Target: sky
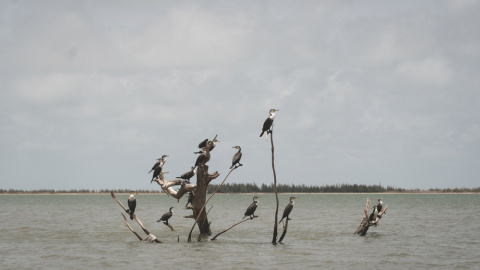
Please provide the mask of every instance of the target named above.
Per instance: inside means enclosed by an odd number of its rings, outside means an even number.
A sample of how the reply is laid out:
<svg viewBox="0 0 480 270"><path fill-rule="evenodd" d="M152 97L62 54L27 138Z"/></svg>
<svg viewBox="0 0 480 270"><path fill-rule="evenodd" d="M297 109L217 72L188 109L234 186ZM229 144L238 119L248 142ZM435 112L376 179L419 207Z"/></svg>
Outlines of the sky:
<svg viewBox="0 0 480 270"><path fill-rule="evenodd" d="M229 176L227 183L272 184L271 142L259 137L263 123L272 108L278 109L274 124L275 167L278 183L301 185L365 184L414 189L480 187L480 31L480 1L461 0L443 1L198 1L44 1L2 0L0 7L0 189L159 189L147 173L161 155L170 155L163 169L169 172L166 179L173 179L190 169L196 158L197 145L205 138L220 140L208 164L211 172L218 171L221 175L211 183L220 183L227 174L237 144L243 149L242 166Z"/></svg>

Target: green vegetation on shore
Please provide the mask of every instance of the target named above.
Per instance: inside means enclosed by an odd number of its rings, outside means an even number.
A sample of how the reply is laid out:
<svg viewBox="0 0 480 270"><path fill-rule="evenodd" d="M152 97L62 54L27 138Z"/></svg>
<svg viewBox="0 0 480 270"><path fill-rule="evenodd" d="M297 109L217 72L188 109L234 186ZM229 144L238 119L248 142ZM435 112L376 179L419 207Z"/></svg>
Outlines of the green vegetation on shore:
<svg viewBox="0 0 480 270"><path fill-rule="evenodd" d="M406 189L389 186L385 187L381 185L343 184L316 186L312 185L308 186L303 184L299 185L291 184L280 184L276 187L279 193L383 193L387 192L404 193L420 192L451 193L480 193L480 187L474 188L449 188L445 189L433 188L427 190L413 189ZM254 183L225 183L218 191L218 193L273 193L273 184L268 185L264 184L260 186ZM97 190L81 189L62 190L46 189L30 190L4 189L0 189L0 194L76 194L74 193L91 194L108 193L112 190L104 189ZM155 190L134 190L140 193L160 193L160 189ZM114 193L129 193L131 189L114 189ZM209 190L210 193L216 190L218 186L217 184L211 184Z"/></svg>

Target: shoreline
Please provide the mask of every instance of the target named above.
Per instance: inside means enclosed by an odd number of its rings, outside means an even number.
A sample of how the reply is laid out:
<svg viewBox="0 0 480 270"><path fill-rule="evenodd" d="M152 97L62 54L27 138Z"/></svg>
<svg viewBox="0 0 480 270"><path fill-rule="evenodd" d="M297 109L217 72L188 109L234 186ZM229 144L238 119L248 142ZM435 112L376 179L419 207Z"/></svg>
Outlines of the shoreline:
<svg viewBox="0 0 480 270"><path fill-rule="evenodd" d="M353 195L357 194L361 195L372 194L457 194L480 194L480 192L453 192L431 191L408 191L404 192L327 192L311 193L307 192L303 193L299 192L287 192L277 193L280 195L285 194L322 195ZM93 192L89 193L76 192L58 193L45 193L24 192L20 193L0 193L0 197L2 195L111 195L109 192L107 193L102 192L102 193ZM228 195L237 194L242 195L257 194L261 194L266 195L270 194L274 195L276 193L265 193L259 192L257 193L217 193L217 195ZM139 192L138 195L158 195L167 196L167 193L145 193ZM128 195L131 193L115 193L118 195Z"/></svg>

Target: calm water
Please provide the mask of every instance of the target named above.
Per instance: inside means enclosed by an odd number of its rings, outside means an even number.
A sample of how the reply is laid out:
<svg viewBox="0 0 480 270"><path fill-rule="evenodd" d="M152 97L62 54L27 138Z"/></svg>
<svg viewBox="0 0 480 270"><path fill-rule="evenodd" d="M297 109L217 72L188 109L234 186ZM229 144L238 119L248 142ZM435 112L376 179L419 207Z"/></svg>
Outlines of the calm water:
<svg viewBox="0 0 480 270"><path fill-rule="evenodd" d="M0 195L0 239L1 269L123 269L127 268L150 269L269 269L277 268L306 269L480 269L480 194L341 194L298 195L284 243L277 245L271 245L273 228L275 200L273 195L260 194L260 203L256 213L260 218L245 222L219 237L217 241L187 242L187 237L193 221L182 217L192 212L183 208L186 198L179 202L164 195L137 195L137 214L146 225L164 244L142 243L128 230L120 214L122 210L109 195ZM212 207L209 217L214 235L241 219L246 208L251 202L253 195L217 195L209 202ZM366 237L352 236L360 222L367 196L374 202L380 197L390 207L378 227L371 227ZM174 215L169 222L176 228L173 232L163 224L155 222L170 206L174 207ZM289 194L280 196L280 215L288 201ZM143 237L143 232L136 223L129 221L131 226ZM119 199L126 205L127 195L117 195Z"/></svg>

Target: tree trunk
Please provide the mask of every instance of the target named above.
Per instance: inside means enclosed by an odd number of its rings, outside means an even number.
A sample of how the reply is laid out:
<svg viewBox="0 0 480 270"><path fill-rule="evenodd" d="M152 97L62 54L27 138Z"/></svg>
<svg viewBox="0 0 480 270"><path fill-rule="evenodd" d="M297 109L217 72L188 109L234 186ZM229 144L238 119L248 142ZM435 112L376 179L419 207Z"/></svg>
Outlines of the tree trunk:
<svg viewBox="0 0 480 270"><path fill-rule="evenodd" d="M208 166L204 164L200 164L197 169L197 182L196 193L193 202L193 215L197 222L201 234L205 234L210 235L211 233L210 227L204 206L206 200L206 196L208 188L209 181L208 180L209 177L208 172Z"/></svg>

